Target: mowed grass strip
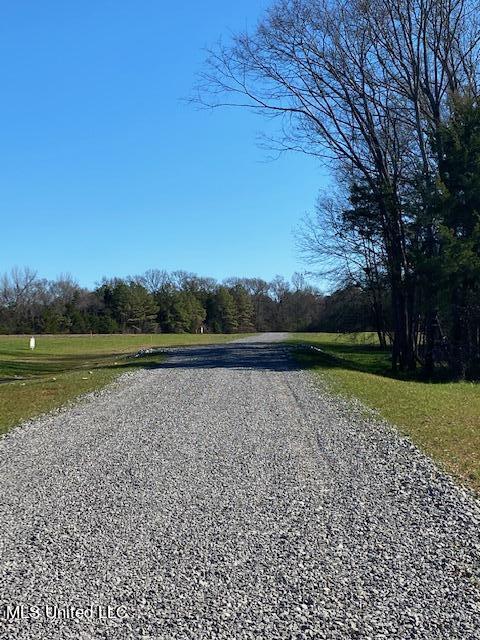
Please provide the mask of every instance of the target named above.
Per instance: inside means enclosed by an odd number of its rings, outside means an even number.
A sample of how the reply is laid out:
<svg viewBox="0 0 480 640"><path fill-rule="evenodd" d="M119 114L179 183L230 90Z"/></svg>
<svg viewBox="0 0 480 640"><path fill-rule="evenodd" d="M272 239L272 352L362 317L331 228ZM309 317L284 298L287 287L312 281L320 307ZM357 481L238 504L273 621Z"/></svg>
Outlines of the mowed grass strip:
<svg viewBox="0 0 480 640"><path fill-rule="evenodd" d="M111 382L121 374L132 369L159 366L163 359L162 354L150 355L136 359L130 357L140 349L222 343L241 337L246 334L164 334L116 335L74 335L38 336L36 349L31 351L29 347L29 336L0 336L0 433L4 433L17 424L62 405L76 397L103 387Z"/></svg>
<svg viewBox="0 0 480 640"><path fill-rule="evenodd" d="M295 344L306 343L321 348L322 352L298 352L298 358L302 364L326 377L334 390L344 395L358 398L367 406L378 411L380 415L398 427L401 432L409 436L422 450L433 458L444 468L476 491L480 493L480 385L473 383L428 382L393 377L389 370L389 352L380 349L374 334L359 334L353 335L318 333L314 334L297 334L289 341Z"/></svg>

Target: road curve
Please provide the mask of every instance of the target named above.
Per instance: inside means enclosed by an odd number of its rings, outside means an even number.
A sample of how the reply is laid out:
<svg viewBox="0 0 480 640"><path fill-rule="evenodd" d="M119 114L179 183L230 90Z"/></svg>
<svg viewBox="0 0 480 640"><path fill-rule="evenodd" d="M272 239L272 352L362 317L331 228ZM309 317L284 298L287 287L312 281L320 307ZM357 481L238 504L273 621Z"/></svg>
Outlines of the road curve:
<svg viewBox="0 0 480 640"><path fill-rule="evenodd" d="M296 369L286 347L275 342L282 335L267 335L221 346L175 349L160 368L126 375L111 387L68 408L18 428L0 441L0 585L0 638L37 639L272 640L279 639L472 640L480 638L479 585L480 511L474 500L443 475L407 441L329 393L304 372Z"/></svg>

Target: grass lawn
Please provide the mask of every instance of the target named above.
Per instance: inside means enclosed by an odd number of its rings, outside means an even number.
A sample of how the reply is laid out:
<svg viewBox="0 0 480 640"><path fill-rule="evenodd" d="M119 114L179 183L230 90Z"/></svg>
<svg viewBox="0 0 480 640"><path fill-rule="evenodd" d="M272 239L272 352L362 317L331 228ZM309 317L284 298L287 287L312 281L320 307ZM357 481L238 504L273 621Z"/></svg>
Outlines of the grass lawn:
<svg viewBox="0 0 480 640"><path fill-rule="evenodd" d="M158 366L163 358L159 354L136 359L125 357L136 353L140 348L193 345L226 342L245 335L205 334L201 335L177 334L117 335L72 335L38 336L36 350L29 350L29 336L0 336L0 434L24 420L52 409L80 395L103 387L119 375L133 368Z"/></svg>
<svg viewBox="0 0 480 640"><path fill-rule="evenodd" d="M398 426L400 431L411 437L414 442L441 465L475 490L480 492L480 385L472 383L425 382L393 377L389 371L389 354L379 348L374 334L354 335L318 333L314 334L297 334L289 341L295 343L306 343L319 347L323 352L305 353L299 351L298 358L306 367L312 368L327 378L334 390L344 395L357 397L389 421Z"/></svg>

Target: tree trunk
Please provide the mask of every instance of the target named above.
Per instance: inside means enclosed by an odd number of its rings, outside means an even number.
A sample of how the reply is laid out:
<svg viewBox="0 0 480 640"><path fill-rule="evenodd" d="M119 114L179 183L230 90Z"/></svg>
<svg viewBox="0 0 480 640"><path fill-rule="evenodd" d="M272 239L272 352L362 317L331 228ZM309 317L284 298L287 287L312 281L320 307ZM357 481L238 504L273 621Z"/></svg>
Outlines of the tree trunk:
<svg viewBox="0 0 480 640"><path fill-rule="evenodd" d="M405 251L405 239L401 219L401 208L395 197L391 195L391 190L388 186L378 192L379 200L379 206L382 212L384 237L391 291L394 329L394 338L392 352L392 369L395 373L398 370L403 371L415 369L415 345L411 319L413 315L413 287L408 279L408 266Z"/></svg>
<svg viewBox="0 0 480 640"><path fill-rule="evenodd" d="M394 329L394 339L392 353L392 367L393 371L404 371L414 369L415 357L415 353L414 342L412 333L409 329L410 323L409 318L410 314L409 306L405 289L405 285L402 275L402 270L397 264L390 274Z"/></svg>
<svg viewBox="0 0 480 640"><path fill-rule="evenodd" d="M466 329L464 319L464 311L462 301L463 298L460 286L456 285L453 289L452 302L452 333L451 356L451 368L454 379L459 380L465 380L467 368Z"/></svg>
<svg viewBox="0 0 480 640"><path fill-rule="evenodd" d="M425 342L424 365L423 367L425 376L429 378L433 377L435 364L434 357L434 350L435 330L437 315L436 310L430 310L426 312L425 321Z"/></svg>

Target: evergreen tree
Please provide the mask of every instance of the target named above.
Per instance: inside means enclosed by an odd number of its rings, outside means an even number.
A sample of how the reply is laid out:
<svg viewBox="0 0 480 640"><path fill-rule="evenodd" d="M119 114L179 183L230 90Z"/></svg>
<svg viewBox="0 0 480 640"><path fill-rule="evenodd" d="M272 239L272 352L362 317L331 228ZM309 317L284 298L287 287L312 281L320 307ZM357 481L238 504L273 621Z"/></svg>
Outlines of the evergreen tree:
<svg viewBox="0 0 480 640"><path fill-rule="evenodd" d="M226 286L220 286L212 300L210 325L213 331L219 333L232 333L238 330L237 309L234 298Z"/></svg>
<svg viewBox="0 0 480 640"><path fill-rule="evenodd" d="M439 143L443 151L440 167L439 197L441 258L441 268L450 293L451 323L451 365L455 377L461 379L477 370L480 356L479 333L480 255L480 107L477 101L469 97L456 97L453 102L451 120L439 130Z"/></svg>
<svg viewBox="0 0 480 640"><path fill-rule="evenodd" d="M193 293L186 291L181 291L176 294L175 301L173 305L173 322L174 332L180 332L197 333L206 317L206 312L202 305Z"/></svg>
<svg viewBox="0 0 480 640"><path fill-rule="evenodd" d="M236 307L236 312L237 330L240 332L250 332L254 330L254 308L252 298L248 294L244 287L238 284L231 289L231 294L234 299Z"/></svg>

